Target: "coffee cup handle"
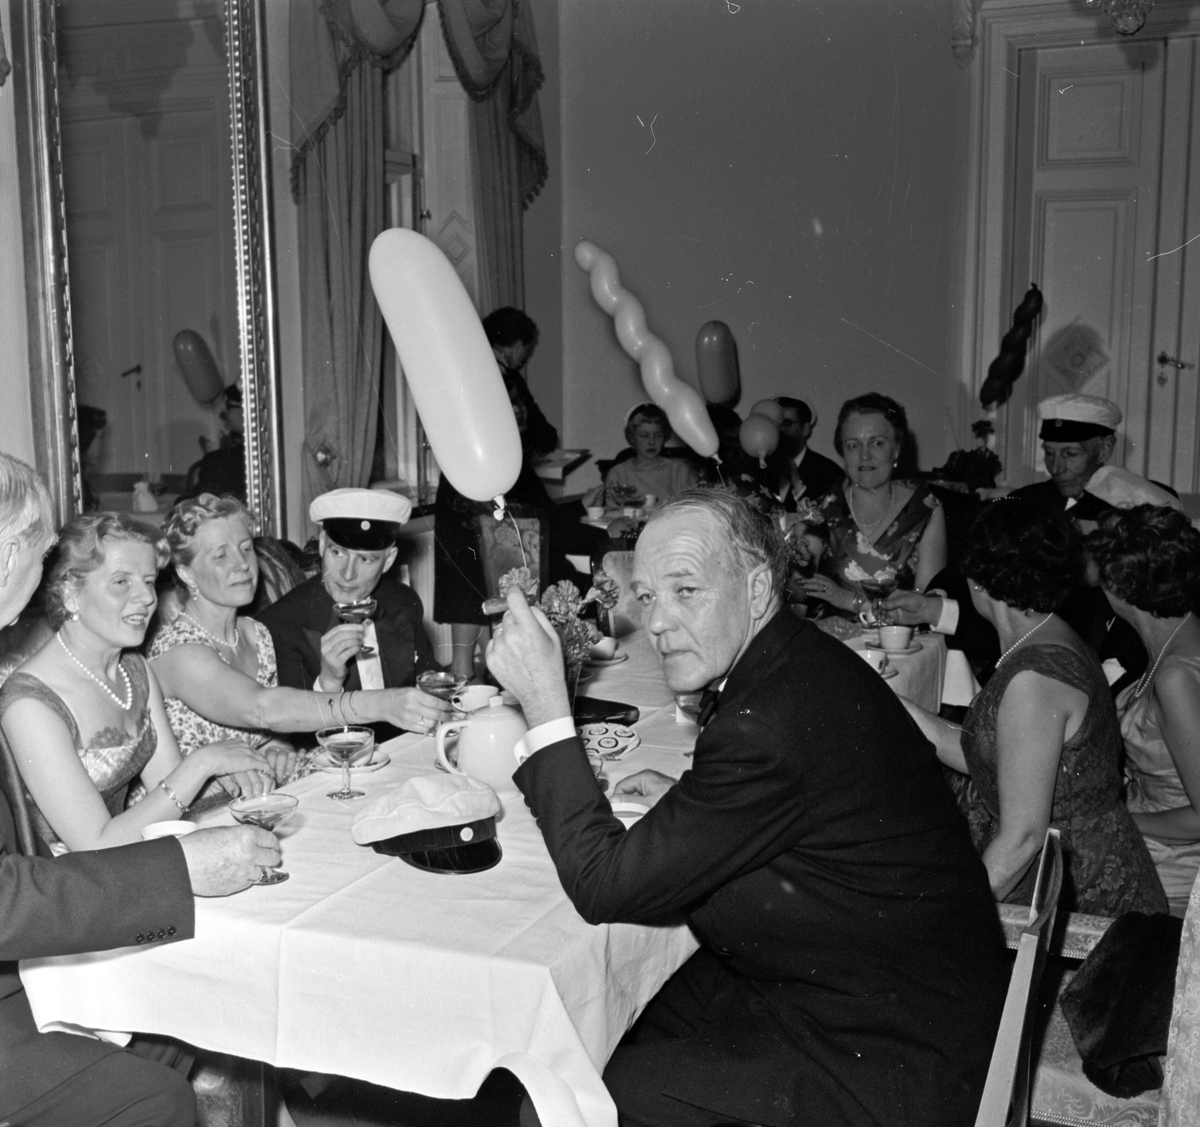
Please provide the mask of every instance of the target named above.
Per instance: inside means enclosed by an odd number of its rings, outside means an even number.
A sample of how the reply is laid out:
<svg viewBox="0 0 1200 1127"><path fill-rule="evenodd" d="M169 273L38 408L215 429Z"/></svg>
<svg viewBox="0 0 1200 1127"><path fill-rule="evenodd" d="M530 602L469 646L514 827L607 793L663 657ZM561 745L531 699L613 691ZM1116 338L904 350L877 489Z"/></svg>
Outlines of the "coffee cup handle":
<svg viewBox="0 0 1200 1127"><path fill-rule="evenodd" d="M442 723L438 725L435 735L435 745L438 761L448 772L461 775L466 774L446 759L445 742L448 735L467 726L469 720L460 720Z"/></svg>

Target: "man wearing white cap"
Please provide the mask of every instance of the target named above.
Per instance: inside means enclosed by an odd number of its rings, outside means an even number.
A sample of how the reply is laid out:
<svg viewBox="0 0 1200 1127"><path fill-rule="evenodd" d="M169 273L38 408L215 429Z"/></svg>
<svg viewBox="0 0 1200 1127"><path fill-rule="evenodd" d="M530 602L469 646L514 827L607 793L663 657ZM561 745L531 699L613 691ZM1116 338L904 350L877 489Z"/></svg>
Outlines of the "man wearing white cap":
<svg viewBox="0 0 1200 1127"><path fill-rule="evenodd" d="M320 525L321 573L298 586L259 616L272 633L277 656L279 683L284 686L328 692L412 687L419 672L438 668L429 639L423 627L423 606L418 595L388 573L397 558L397 530L410 518L411 502L396 493L365 489L337 489L315 499L310 507L309 518ZM374 598L376 605L364 622L346 622L339 617L338 607ZM446 710L445 703L413 687L414 704ZM378 738L389 738L396 731L376 725Z"/></svg>
<svg viewBox="0 0 1200 1127"><path fill-rule="evenodd" d="M1108 399L1080 394L1061 394L1042 400L1036 409L1041 423L1039 432L1049 479L1014 491L1013 495L1062 507L1080 522L1096 522L1115 508L1141 503L1170 504L1178 502L1167 491L1126 470L1106 469L1105 465L1115 446L1115 431L1123 418L1120 409Z"/></svg>

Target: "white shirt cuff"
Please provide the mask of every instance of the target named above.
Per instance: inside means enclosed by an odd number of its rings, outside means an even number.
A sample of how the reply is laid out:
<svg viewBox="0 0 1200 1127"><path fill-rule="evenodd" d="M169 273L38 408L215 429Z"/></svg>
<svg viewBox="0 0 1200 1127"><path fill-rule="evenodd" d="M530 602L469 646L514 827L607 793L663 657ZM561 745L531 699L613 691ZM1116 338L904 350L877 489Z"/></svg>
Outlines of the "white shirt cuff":
<svg viewBox="0 0 1200 1127"><path fill-rule="evenodd" d="M530 730L514 745L514 752L519 765L538 751L547 746L573 737L577 734L574 719L568 716L549 721Z"/></svg>
<svg viewBox="0 0 1200 1127"><path fill-rule="evenodd" d="M955 600L943 596L941 610L938 620L932 628L934 632L950 636L956 632L959 621L959 603Z"/></svg>

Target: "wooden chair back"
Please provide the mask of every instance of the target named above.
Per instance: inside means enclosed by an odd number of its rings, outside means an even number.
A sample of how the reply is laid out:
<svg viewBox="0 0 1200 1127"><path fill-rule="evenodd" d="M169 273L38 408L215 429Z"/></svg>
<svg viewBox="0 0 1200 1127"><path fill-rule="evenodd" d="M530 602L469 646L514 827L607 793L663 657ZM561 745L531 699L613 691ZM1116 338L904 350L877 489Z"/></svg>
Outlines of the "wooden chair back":
<svg viewBox="0 0 1200 1127"><path fill-rule="evenodd" d="M1022 932L975 1127L1029 1127L1030 1064L1033 1017L1037 1004L1037 991L1053 926L1063 878L1063 858L1059 831L1051 827L1046 833L1032 902L1028 911L1027 924Z"/></svg>

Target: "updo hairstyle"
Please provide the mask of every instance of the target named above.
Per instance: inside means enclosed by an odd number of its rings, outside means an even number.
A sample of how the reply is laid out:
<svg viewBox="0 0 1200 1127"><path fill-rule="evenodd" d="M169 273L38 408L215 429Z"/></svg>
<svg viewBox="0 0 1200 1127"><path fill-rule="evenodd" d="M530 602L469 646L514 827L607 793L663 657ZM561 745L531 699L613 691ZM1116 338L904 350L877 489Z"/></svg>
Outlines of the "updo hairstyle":
<svg viewBox="0 0 1200 1127"><path fill-rule="evenodd" d="M45 608L52 629L56 630L70 617L66 607L66 598L69 592L79 590L89 576L103 565L109 543L121 542L144 543L155 549L155 568L160 571L169 559L167 547L158 530L123 513L102 511L73 517L63 528L46 570L45 589Z"/></svg>
<svg viewBox="0 0 1200 1127"><path fill-rule="evenodd" d="M1146 504L1108 515L1099 528L1086 538L1086 547L1097 568L1102 587L1127 603L1160 618L1180 617L1196 607L1200 583L1200 534L1184 514L1172 508Z"/></svg>
<svg viewBox="0 0 1200 1127"><path fill-rule="evenodd" d="M163 527L163 532L170 551L171 562L177 566L190 566L195 557L194 539L201 526L211 520L239 516L244 518L248 528L252 528L254 521L253 513L242 501L230 495L217 496L211 493L202 493L195 497L179 502L170 513Z"/></svg>
<svg viewBox="0 0 1200 1127"><path fill-rule="evenodd" d="M898 451L907 451L911 440L910 432L905 408L897 401L879 393L869 393L846 401L840 409L833 438L834 447L839 456L843 455L842 430L845 423L852 414L878 414L884 417L892 427Z"/></svg>
<svg viewBox="0 0 1200 1127"><path fill-rule="evenodd" d="M1074 522L1052 507L1027 501L1002 498L984 505L968 530L962 568L964 575L982 587L990 596L1018 610L1048 613L1056 609L1081 582L1083 573L1082 538Z"/></svg>

